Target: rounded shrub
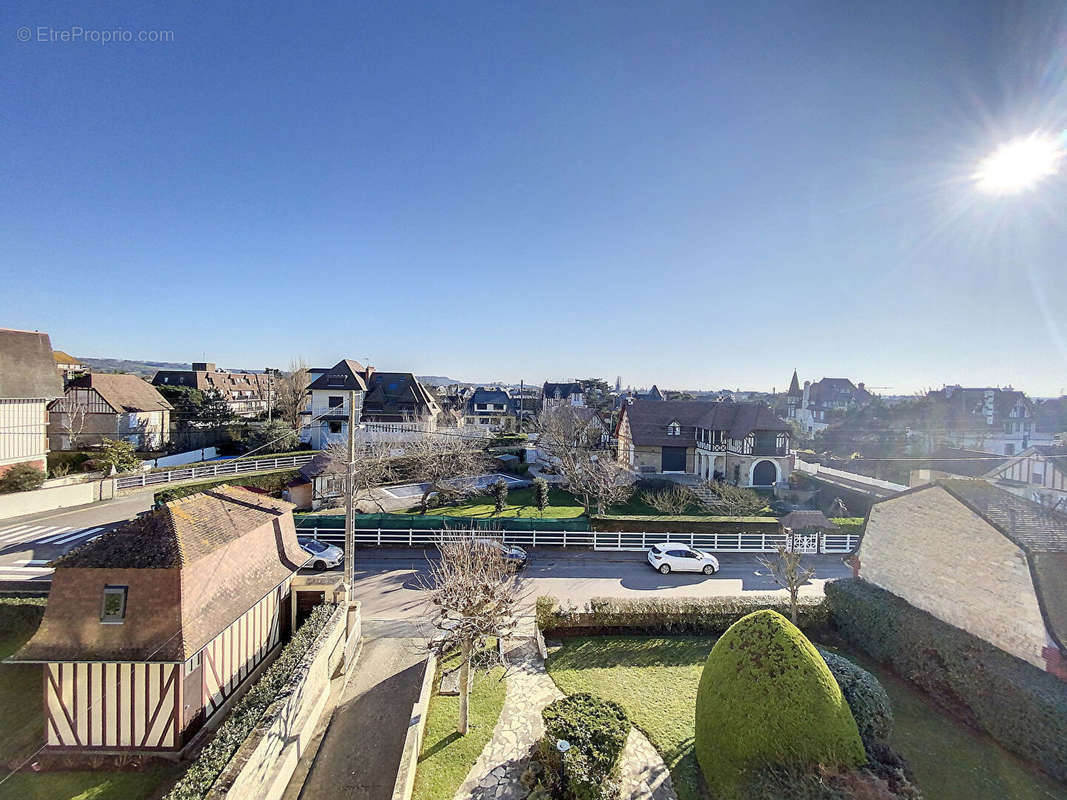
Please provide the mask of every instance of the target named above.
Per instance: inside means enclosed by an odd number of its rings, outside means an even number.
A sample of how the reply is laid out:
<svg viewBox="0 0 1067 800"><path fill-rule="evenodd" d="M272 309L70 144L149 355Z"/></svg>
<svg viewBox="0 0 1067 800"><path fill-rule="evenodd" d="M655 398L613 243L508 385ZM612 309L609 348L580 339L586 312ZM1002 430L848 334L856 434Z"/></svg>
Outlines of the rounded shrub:
<svg viewBox="0 0 1067 800"><path fill-rule="evenodd" d="M849 768L866 763L866 757L854 717L825 661L798 628L777 612L761 609L738 620L717 641L707 659L700 680L696 702L695 751L705 778L714 795L726 800L737 797L750 774L773 764L803 769L817 765Z"/></svg>
<svg viewBox="0 0 1067 800"><path fill-rule="evenodd" d="M846 658L832 652L819 648L820 653L834 677L852 713L864 745L869 749L876 744L887 744L893 731L893 717L891 704L887 693L875 676Z"/></svg>
<svg viewBox="0 0 1067 800"><path fill-rule="evenodd" d="M13 465L0 475L0 493L7 493L31 490L39 488L46 478L45 472L27 463Z"/></svg>
<svg viewBox="0 0 1067 800"><path fill-rule="evenodd" d="M539 746L539 753L546 768L556 773L553 779L545 782L561 786L563 796L575 800L604 800L617 796L616 767L631 726L621 706L586 693L578 693L558 700L545 707L542 712L545 734ZM556 745L561 739L570 745L565 753L560 753Z"/></svg>

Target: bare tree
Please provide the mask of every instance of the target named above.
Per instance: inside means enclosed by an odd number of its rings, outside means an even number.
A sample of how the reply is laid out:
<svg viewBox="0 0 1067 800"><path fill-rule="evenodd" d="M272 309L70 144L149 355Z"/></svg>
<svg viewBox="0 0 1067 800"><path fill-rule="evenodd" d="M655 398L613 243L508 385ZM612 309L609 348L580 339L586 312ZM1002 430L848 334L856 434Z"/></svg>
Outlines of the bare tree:
<svg viewBox="0 0 1067 800"><path fill-rule="evenodd" d="M432 620L437 632L430 640L428 647L440 656L458 649L460 653L458 734L466 736L469 726L469 704L472 680L472 658L489 637L508 637L517 625L516 610L521 597L521 585L500 549L473 538L470 534L441 539L439 544L440 558L431 565L423 586L432 609Z"/></svg>
<svg viewBox="0 0 1067 800"><path fill-rule="evenodd" d="M667 515L679 515L684 513L699 501L690 489L674 483L671 487L667 487L654 491L645 491L641 493L641 498L645 503L661 513Z"/></svg>
<svg viewBox="0 0 1067 800"><path fill-rule="evenodd" d="M475 478L489 468L489 456L477 442L463 438L429 434L404 443L403 454L414 472L425 485L419 502L421 513L425 514L429 507L430 498L436 495L440 500L461 498L473 491L476 485Z"/></svg>
<svg viewBox="0 0 1067 800"><path fill-rule="evenodd" d="M767 506L767 500L758 493L752 490L734 486L723 482L715 481L704 482L703 487L709 491L715 499L711 502L704 502L705 507L710 511L718 512L725 516L748 516L760 511Z"/></svg>
<svg viewBox="0 0 1067 800"><path fill-rule="evenodd" d="M582 503L587 514L595 502L599 514L612 505L624 502L632 495L631 475L627 469L613 458L611 452L603 442L603 429L597 418L587 410L566 406L558 406L542 410L534 424L538 449L546 454L551 464L564 479L567 487Z"/></svg>
<svg viewBox="0 0 1067 800"><path fill-rule="evenodd" d="M82 401L75 401L71 399L67 399L61 419L61 426L66 435L68 443L66 449L76 450L87 421L87 404Z"/></svg>
<svg viewBox="0 0 1067 800"><path fill-rule="evenodd" d="M282 372L274 379L274 408L279 418L295 430L300 427L300 413L305 407L307 388L310 383L310 375L308 366L304 358L297 358L290 361L288 369Z"/></svg>
<svg viewBox="0 0 1067 800"><path fill-rule="evenodd" d="M384 508L373 492L375 488L396 479L395 468L397 457L393 455L391 446L383 442L357 439L353 483L354 497L357 502L366 500L375 504L380 512L385 512ZM326 469L329 474L345 476L347 471L348 453L347 442L332 442L324 450L328 459Z"/></svg>
<svg viewBox="0 0 1067 800"><path fill-rule="evenodd" d="M777 584L788 591L790 599L791 621L796 625L798 620L798 598L800 587L807 583L809 579L815 575L815 569L803 566L801 562L801 554L780 545L777 549L777 556L772 558L759 557L758 562L769 571L772 577Z"/></svg>

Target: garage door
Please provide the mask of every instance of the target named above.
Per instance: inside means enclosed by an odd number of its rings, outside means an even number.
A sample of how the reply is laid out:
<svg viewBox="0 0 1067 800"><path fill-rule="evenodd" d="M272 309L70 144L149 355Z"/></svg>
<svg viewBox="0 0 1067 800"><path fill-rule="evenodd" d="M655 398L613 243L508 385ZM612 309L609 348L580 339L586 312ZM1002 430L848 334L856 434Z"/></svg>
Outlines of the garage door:
<svg viewBox="0 0 1067 800"><path fill-rule="evenodd" d="M662 461L661 472L685 472L686 466L686 447L676 447L662 446Z"/></svg>

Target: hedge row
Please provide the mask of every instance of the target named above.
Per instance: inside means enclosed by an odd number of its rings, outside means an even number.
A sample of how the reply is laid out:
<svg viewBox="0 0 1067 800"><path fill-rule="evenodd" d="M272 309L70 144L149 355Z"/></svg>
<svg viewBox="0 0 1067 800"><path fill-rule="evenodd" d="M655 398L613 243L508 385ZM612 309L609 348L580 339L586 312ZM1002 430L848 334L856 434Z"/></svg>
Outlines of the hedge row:
<svg viewBox="0 0 1067 800"><path fill-rule="evenodd" d="M964 631L943 622L890 593L857 578L827 582L825 591L832 623L850 643L924 690L936 703L973 726L987 732L1004 747L1034 762L1055 779L1067 782L1067 683Z"/></svg>
<svg viewBox="0 0 1067 800"><path fill-rule="evenodd" d="M384 513L380 514L355 514L355 525L357 529L406 530L410 529L437 530L448 529L457 530L462 529L524 531L573 531L584 532L589 530L588 520L583 517L564 519L544 518L476 518L429 515ZM344 528L344 515L296 514L298 528Z"/></svg>
<svg viewBox="0 0 1067 800"><path fill-rule="evenodd" d="M583 635L595 633L648 633L706 635L719 635L743 616L760 609L772 609L788 617L790 613L789 602L776 595L752 595L703 598L593 598L580 607L561 605L556 597L540 596L536 604L537 623L543 632L558 635ZM798 612L799 628L811 631L825 629L829 623L828 609L822 598L803 597L800 601Z"/></svg>
<svg viewBox="0 0 1067 800"><path fill-rule="evenodd" d="M298 667L336 610L334 605L321 605L314 609L279 655L249 690L233 707L210 741L204 746L181 778L165 796L163 800L200 800L205 797L234 754L252 732L266 710L289 685Z"/></svg>
<svg viewBox="0 0 1067 800"><path fill-rule="evenodd" d="M228 485L241 486L261 489L273 494L278 494L289 481L298 474L298 470L293 469L276 472L238 477L214 479L207 481L169 488L158 491L153 495L156 506L222 485Z"/></svg>

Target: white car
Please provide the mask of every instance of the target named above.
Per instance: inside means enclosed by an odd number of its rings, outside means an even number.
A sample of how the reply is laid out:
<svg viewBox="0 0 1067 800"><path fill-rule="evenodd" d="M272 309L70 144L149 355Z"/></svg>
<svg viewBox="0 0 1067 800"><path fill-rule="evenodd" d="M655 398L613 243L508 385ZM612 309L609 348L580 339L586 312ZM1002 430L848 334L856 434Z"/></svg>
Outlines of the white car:
<svg viewBox="0 0 1067 800"><path fill-rule="evenodd" d="M314 569L320 571L337 566L342 562L344 553L341 548L321 542L310 537L298 536L298 543L303 550L314 559L311 564Z"/></svg>
<svg viewBox="0 0 1067 800"><path fill-rule="evenodd" d="M673 542L655 544L649 549L648 560L651 566L663 574L668 574L673 571L701 572L707 575L713 575L719 571L719 562L713 555L693 548L684 544Z"/></svg>

